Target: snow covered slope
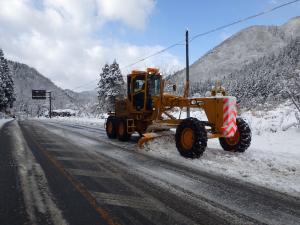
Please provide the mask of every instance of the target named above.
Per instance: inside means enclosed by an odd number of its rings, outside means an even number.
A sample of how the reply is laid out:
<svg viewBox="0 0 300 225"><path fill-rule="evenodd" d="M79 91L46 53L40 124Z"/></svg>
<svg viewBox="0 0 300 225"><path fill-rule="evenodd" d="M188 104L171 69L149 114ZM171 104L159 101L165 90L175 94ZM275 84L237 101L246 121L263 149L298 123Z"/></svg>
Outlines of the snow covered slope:
<svg viewBox="0 0 300 225"><path fill-rule="evenodd" d="M199 80L205 80L209 78L214 79L219 79L225 77L234 71L239 70L245 65L264 56L272 54L288 44L292 36L293 37L300 36L300 17L295 17L285 24L281 26L253 26L243 30L232 36L210 51L190 66L190 78L191 82L199 82ZM185 80L185 69L176 73L172 76L171 80L180 83Z"/></svg>

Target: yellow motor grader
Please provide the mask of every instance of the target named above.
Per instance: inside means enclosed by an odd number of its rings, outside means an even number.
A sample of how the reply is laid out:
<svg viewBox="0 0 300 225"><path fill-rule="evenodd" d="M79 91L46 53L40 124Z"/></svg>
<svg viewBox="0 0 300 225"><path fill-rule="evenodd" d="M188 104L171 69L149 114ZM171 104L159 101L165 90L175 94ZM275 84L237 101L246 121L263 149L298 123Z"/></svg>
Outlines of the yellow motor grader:
<svg viewBox="0 0 300 225"><path fill-rule="evenodd" d="M186 84L183 96L178 96L165 91L166 82L156 68L149 68L145 71L133 71L127 77L127 99L115 99L115 112L110 112L105 125L107 136L111 139L117 138L121 141L128 141L132 134L136 132L140 134L139 145L142 146L145 142L161 135L164 131L176 128L175 139L177 149L182 156L190 158L196 158L200 157L207 147L207 142L208 138L218 138L223 149L227 151L239 152L243 152L250 146L251 138L251 131L247 123L242 119L237 117L236 97L226 96L225 90L221 87L217 87L212 90L210 97L196 98L188 98L188 83ZM181 110L185 107L203 109L207 117L207 121L201 121L196 118L191 117L183 119L177 118L171 113L176 109ZM176 87L174 84L172 90L176 92Z"/></svg>

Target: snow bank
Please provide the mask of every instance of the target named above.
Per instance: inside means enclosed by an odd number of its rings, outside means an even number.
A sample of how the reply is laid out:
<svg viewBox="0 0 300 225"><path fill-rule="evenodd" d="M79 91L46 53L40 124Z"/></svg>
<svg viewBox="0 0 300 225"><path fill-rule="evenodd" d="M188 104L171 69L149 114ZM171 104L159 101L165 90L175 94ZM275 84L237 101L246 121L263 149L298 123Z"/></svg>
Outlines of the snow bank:
<svg viewBox="0 0 300 225"><path fill-rule="evenodd" d="M4 124L12 120L13 119L0 119L0 130Z"/></svg>
<svg viewBox="0 0 300 225"><path fill-rule="evenodd" d="M169 136L156 139L150 142L146 145L147 153L159 158L162 158L197 169L219 174L236 179L240 179L246 182L252 183L296 196L300 197L300 129L295 116L296 110L291 105L285 104L271 111L265 112L262 111L241 113L248 122L253 132L251 147L244 153L235 153L223 151L217 139L208 140L208 148L200 159L193 160L180 157L177 151L174 140L174 133ZM197 112L191 112L192 116L199 118L203 118L205 114Z"/></svg>
<svg viewBox="0 0 300 225"><path fill-rule="evenodd" d="M276 133L274 132L286 131L291 128L295 128L300 127L299 121L297 119L297 114L299 113L295 107L291 103L287 102L287 103L279 105L277 108L269 111L250 111L242 113L242 117L248 122L251 128L253 134L259 135L267 132Z"/></svg>
<svg viewBox="0 0 300 225"><path fill-rule="evenodd" d="M0 112L0 130L4 124L12 120L12 118L10 118L5 114Z"/></svg>

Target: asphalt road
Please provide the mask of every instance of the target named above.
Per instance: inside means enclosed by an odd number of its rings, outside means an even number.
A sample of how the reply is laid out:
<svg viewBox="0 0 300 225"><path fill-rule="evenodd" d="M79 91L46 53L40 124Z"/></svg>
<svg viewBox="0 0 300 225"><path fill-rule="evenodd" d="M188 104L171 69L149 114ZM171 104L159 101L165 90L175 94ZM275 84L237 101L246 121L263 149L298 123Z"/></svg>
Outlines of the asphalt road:
<svg viewBox="0 0 300 225"><path fill-rule="evenodd" d="M300 199L249 184L245 184L238 181L196 170L161 159L154 158L137 150L136 143L137 137L128 143L120 143L115 140L111 141L106 138L104 129L87 126L75 125L45 121L24 120L11 122L2 127L0 139L0 192L5 194L0 194L0 224L9 225L18 224L76 224L80 225L91 224L159 224L163 225L172 224L286 224L300 224Z"/></svg>

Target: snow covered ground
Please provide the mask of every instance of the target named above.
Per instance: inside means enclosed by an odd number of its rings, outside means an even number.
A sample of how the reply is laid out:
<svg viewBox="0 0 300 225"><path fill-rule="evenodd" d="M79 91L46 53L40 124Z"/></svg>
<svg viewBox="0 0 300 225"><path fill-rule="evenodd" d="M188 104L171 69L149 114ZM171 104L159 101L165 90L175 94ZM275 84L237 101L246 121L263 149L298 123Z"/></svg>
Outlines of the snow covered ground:
<svg viewBox="0 0 300 225"><path fill-rule="evenodd" d="M211 172L253 183L283 192L300 197L300 128L298 127L297 120L295 115L296 111L291 105L280 105L277 109L266 112L262 111L242 113L242 117L249 123L252 131L252 143L249 149L244 153L233 153L223 151L217 139L212 139L208 141L208 148L200 159L196 160L185 159L179 156L176 149L173 136L157 139L147 144L146 148L149 154L177 162L194 168ZM196 112L192 112L192 116L200 118L204 115Z"/></svg>
<svg viewBox="0 0 300 225"><path fill-rule="evenodd" d="M7 118L7 116L3 113L0 112L0 129L1 129L3 125L7 122L12 120L12 118Z"/></svg>
<svg viewBox="0 0 300 225"><path fill-rule="evenodd" d="M145 151L138 151L159 158L163 158L198 170L202 170L236 179L241 180L263 186L292 195L300 197L300 129L295 114L297 111L290 103L286 103L270 111L249 111L242 113L242 117L249 123L252 131L252 143L249 149L244 153L235 153L223 151L217 139L208 140L208 147L201 158L193 160L184 158L179 155L176 148L173 135L158 138L146 144ZM56 118L51 120L55 122L68 123L98 127L102 127L105 120L92 118L77 118L72 117L68 118ZM198 111L192 111L191 116L204 119L205 115ZM173 115L180 114L176 111Z"/></svg>

